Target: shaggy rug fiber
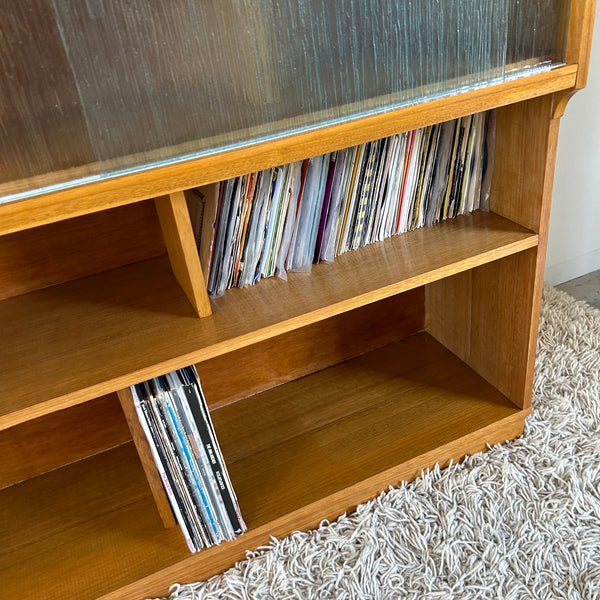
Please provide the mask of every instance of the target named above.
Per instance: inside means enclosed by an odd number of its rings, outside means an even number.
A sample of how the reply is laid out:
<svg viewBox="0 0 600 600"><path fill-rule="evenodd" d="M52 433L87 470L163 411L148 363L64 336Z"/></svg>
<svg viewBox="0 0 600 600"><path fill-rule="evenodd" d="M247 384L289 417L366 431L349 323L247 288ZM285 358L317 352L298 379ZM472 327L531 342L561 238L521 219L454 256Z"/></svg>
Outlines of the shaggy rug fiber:
<svg viewBox="0 0 600 600"><path fill-rule="evenodd" d="M332 523L324 522L318 529L275 540L228 571L205 582L173 586L171 600L226 599L443 599L600 599L600 312L548 286L544 292L532 413L520 439L496 447L442 470L436 468L413 482L386 492Z"/></svg>

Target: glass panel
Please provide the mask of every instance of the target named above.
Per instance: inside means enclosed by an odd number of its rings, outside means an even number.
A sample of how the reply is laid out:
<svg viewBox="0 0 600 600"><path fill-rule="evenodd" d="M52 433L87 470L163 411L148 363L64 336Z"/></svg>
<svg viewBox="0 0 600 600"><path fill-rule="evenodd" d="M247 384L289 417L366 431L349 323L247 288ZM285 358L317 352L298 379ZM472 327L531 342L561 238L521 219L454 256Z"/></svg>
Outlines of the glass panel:
<svg viewBox="0 0 600 600"><path fill-rule="evenodd" d="M569 3L562 0L508 0L508 17L506 69L508 74L523 72L532 68L558 63L564 60L569 9Z"/></svg>
<svg viewBox="0 0 600 600"><path fill-rule="evenodd" d="M94 163L96 157L89 139L77 88L59 32L55 25L52 8L46 0L27 0L23 2L0 2L0 197L4 183L46 173ZM34 181L23 185L33 188L37 187Z"/></svg>
<svg viewBox="0 0 600 600"><path fill-rule="evenodd" d="M0 4L0 82L2 86L0 157L0 201L25 196L48 186L63 187L77 180L96 179L306 129L497 81L530 68L561 63L564 53L568 0L382 0L376 3L361 0L171 0L162 3L143 0L26 0Z"/></svg>

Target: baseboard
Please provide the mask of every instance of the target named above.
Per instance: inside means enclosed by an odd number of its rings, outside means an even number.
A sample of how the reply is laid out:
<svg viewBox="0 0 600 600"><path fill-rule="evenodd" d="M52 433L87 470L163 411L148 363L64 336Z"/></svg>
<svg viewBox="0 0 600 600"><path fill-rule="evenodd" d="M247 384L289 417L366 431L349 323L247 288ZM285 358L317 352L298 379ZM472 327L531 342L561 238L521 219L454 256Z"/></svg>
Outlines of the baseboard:
<svg viewBox="0 0 600 600"><path fill-rule="evenodd" d="M552 265L546 265L545 273L544 277L546 282L552 285L557 285L600 269L600 247L598 249L580 256Z"/></svg>

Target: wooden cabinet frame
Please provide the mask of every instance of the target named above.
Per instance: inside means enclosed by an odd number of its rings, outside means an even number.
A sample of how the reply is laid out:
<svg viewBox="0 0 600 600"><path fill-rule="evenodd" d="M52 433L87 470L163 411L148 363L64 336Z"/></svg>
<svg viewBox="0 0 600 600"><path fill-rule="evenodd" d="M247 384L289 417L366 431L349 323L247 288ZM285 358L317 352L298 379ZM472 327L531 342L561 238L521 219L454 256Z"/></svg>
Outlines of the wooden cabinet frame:
<svg viewBox="0 0 600 600"><path fill-rule="evenodd" d="M586 83L595 8L594 0L572 0L566 64L545 72L254 145L0 205L0 254L6 253L0 316L3 341L0 384L0 446L6 459L0 492L0 520L6 523L4 565L8 595L43 589L46 598L133 599L166 593L169 583L200 579L225 569L268 538L316 526L435 463L444 464L520 434L529 413L558 129L568 98ZM274 279L209 300L185 205L183 190L488 109L497 109L496 154L489 213L479 211L348 253L329 265L317 265L311 274L291 274L288 282ZM129 404L128 385L193 363L197 364L249 532L234 541L190 555L173 521ZM114 215L119 215L122 229L97 242L106 255L89 257L89 269L58 265L52 281L38 272L52 261L41 256L51 238L64 256L66 232L76 246ZM35 433L44 432L48 457L30 470L18 468ZM18 276L19 248L40 249L40 266ZM153 239L137 241L125 251L125 242L141 219ZM115 420L118 393L138 450ZM106 432L91 439L94 420L80 417L89 407ZM81 428L81 436L67 436L60 427Z"/></svg>

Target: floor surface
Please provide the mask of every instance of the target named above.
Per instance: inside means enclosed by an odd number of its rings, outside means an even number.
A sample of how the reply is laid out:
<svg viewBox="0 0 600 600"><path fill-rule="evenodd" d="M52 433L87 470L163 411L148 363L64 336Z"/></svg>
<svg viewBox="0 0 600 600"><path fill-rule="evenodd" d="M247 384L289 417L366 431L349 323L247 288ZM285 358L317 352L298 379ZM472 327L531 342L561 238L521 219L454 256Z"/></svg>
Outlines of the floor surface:
<svg viewBox="0 0 600 600"><path fill-rule="evenodd" d="M554 287L569 294L578 300L582 300L595 307L600 309L600 270L598 270L556 286Z"/></svg>

